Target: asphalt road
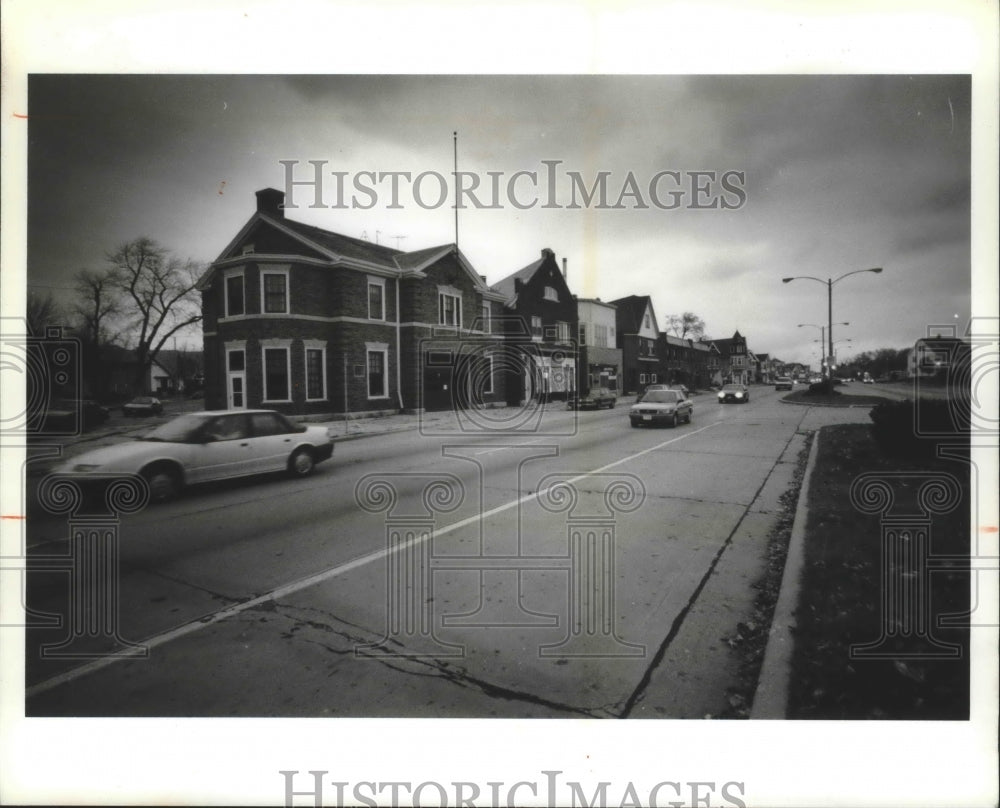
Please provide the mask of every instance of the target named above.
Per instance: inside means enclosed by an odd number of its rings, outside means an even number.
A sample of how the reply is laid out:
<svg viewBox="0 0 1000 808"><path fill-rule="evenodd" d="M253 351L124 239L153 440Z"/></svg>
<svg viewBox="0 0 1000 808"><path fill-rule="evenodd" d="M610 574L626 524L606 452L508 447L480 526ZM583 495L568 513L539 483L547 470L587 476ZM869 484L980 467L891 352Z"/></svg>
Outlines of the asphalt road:
<svg viewBox="0 0 1000 808"><path fill-rule="evenodd" d="M722 711L738 662L726 641L750 612L767 540L809 430L826 423L867 420L867 409L823 409L781 404L773 389L758 387L747 405L720 405L708 396L697 397L693 423L675 428L630 429L624 407L598 412L550 412L536 429L512 437L473 431L433 437L414 431L344 442L308 481L271 478L212 486L122 519L118 528L120 568L95 634L93 616L72 595L67 572L32 572L28 597L33 623L61 613L63 626L28 629L25 655L27 715L86 716L198 716L701 717ZM54 519L29 520L28 542L33 558L66 556L68 526Z"/></svg>

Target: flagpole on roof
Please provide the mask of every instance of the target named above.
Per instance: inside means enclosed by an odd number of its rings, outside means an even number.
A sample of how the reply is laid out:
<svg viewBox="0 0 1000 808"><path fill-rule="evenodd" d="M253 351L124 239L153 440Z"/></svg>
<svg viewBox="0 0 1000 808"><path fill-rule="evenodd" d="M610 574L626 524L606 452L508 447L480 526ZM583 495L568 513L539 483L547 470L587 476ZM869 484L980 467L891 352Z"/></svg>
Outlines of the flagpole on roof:
<svg viewBox="0 0 1000 808"><path fill-rule="evenodd" d="M458 209L459 201L458 194L459 192L458 187L459 183L457 157L457 131L453 131L453 138L454 173L455 187L455 203L454 207L455 211L455 240L456 252L458 249Z"/></svg>

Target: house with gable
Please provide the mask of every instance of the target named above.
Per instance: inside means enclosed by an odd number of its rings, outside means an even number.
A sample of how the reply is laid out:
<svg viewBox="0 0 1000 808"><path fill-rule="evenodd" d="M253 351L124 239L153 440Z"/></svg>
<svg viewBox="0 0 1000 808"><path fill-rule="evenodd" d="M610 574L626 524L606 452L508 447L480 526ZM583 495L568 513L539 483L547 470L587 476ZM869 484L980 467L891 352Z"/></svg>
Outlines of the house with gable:
<svg viewBox="0 0 1000 808"><path fill-rule="evenodd" d="M552 249L543 248L540 258L494 284L492 288L503 297L505 310L504 323L507 377L507 402L512 405L519 405L531 400L565 400L577 390L577 346L578 320L577 303L565 280L565 258L561 272Z"/></svg>
<svg viewBox="0 0 1000 808"><path fill-rule="evenodd" d="M503 298L486 284L453 243L409 253L346 236L285 218L284 192L269 188L257 192L257 209L200 279L203 316L205 405L207 409L270 408L289 414L368 414L450 408L481 400L490 403L504 400L503 377L493 360L503 342L490 325L502 312Z"/></svg>
<svg viewBox="0 0 1000 808"><path fill-rule="evenodd" d="M659 332L656 318L650 297L633 295L609 302L616 307L616 322L617 346L622 349L623 394L641 393L647 385L662 382L661 361L658 348Z"/></svg>
<svg viewBox="0 0 1000 808"><path fill-rule="evenodd" d="M748 352L746 340L737 330L730 339L717 339L712 341L719 354L718 384L728 383L750 384L753 380L752 355Z"/></svg>

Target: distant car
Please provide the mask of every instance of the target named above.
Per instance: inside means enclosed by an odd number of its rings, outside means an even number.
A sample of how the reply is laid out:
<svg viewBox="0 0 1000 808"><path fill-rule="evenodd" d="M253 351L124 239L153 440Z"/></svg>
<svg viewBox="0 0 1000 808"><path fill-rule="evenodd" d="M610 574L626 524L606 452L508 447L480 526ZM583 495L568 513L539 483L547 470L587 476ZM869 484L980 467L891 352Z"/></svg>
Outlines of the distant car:
<svg viewBox="0 0 1000 808"><path fill-rule="evenodd" d="M331 432L327 427L299 425L291 422L283 414L267 410L211 411L184 414L169 421L140 438L93 450L75 457L56 469L58 474L89 475L139 474L148 481L152 501L161 502L174 498L185 485L285 470L294 477L305 477L313 471L316 464L331 457L334 449Z"/></svg>
<svg viewBox="0 0 1000 808"><path fill-rule="evenodd" d="M616 392L604 387L598 387L592 389L584 395L570 398L567 403L567 407L570 409L576 408L581 409L599 409L602 407L614 408L617 400L617 396Z"/></svg>
<svg viewBox="0 0 1000 808"><path fill-rule="evenodd" d="M141 396L135 398L123 405L122 410L123 415L127 417L136 417L146 415L157 415L162 414L163 410L162 404L157 398L148 396Z"/></svg>
<svg viewBox="0 0 1000 808"><path fill-rule="evenodd" d="M875 382L874 381L870 376L866 376L863 380L863 384L872 384Z"/></svg>
<svg viewBox="0 0 1000 808"><path fill-rule="evenodd" d="M724 385L718 393L718 399L720 403L732 401L739 403L747 403L750 399L748 388L741 384L732 383Z"/></svg>
<svg viewBox="0 0 1000 808"><path fill-rule="evenodd" d="M810 384L818 384L822 382L823 381L822 377L818 376L814 376L809 380Z"/></svg>
<svg viewBox="0 0 1000 808"><path fill-rule="evenodd" d="M791 378L786 376L779 376L775 378L775 390L793 390L793 383Z"/></svg>
<svg viewBox="0 0 1000 808"><path fill-rule="evenodd" d="M634 428L644 425L670 424L675 427L680 422L691 423L693 411L693 403L681 390L647 389L629 411L630 424Z"/></svg>

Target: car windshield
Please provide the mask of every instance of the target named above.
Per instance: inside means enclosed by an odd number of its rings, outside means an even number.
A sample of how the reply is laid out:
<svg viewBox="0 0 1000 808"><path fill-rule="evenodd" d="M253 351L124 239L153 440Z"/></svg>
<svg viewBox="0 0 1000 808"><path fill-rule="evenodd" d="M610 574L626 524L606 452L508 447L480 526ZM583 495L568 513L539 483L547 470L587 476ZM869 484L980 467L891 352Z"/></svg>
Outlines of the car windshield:
<svg viewBox="0 0 1000 808"><path fill-rule="evenodd" d="M652 391L648 391L641 397L640 401L644 403L675 403L680 399L680 395L677 391L665 390L656 390Z"/></svg>
<svg viewBox="0 0 1000 808"><path fill-rule="evenodd" d="M141 404L147 404L152 403L152 399L148 397L138 397L134 399L132 403Z"/></svg>
<svg viewBox="0 0 1000 808"><path fill-rule="evenodd" d="M197 442L201 429L208 420L204 414L190 413L176 418L158 427L145 435L140 439L166 442L187 443Z"/></svg>
<svg viewBox="0 0 1000 808"><path fill-rule="evenodd" d="M743 390L742 385L734 384L728 384L723 387L723 390L730 391L739 391Z"/></svg>

